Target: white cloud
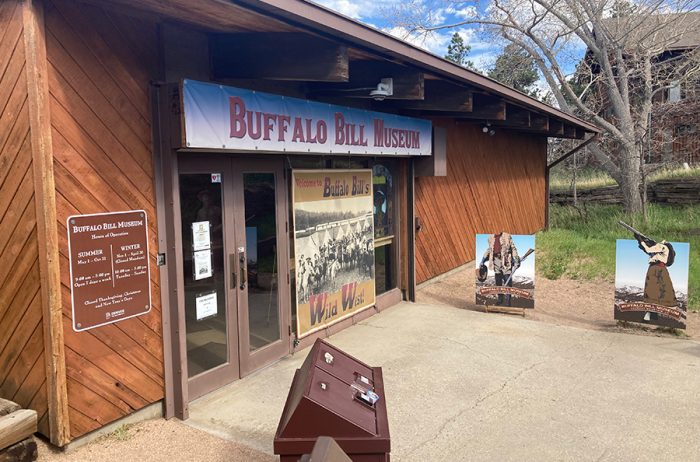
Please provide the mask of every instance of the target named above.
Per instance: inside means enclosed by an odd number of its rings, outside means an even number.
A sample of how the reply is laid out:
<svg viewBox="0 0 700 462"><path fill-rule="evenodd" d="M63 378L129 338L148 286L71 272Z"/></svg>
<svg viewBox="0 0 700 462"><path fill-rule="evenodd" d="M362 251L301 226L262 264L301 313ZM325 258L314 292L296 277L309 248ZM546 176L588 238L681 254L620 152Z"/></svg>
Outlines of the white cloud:
<svg viewBox="0 0 700 462"><path fill-rule="evenodd" d="M393 36L413 45L421 48L434 54L441 56L445 54L446 50L452 34L449 32L434 32L426 34L419 34L411 33L406 29L400 26L396 26L391 28L383 30Z"/></svg>
<svg viewBox="0 0 700 462"><path fill-rule="evenodd" d="M492 66L500 50L495 48L494 44L476 39L476 30L468 28L439 30L428 34L411 34L404 28L399 26L381 30L404 41L441 57L445 55L452 36L455 32L459 34L467 45L472 47L468 59L472 61L479 72L485 73L491 65Z"/></svg>
<svg viewBox="0 0 700 462"><path fill-rule="evenodd" d="M470 55L469 58L474 64L474 67L484 74L492 67L499 53L498 51L486 51L476 54Z"/></svg>
<svg viewBox="0 0 700 462"><path fill-rule="evenodd" d="M493 63L502 45L483 40L479 36L479 27L467 25L460 27L438 30L428 33L411 33L403 26L392 25L392 20L386 17L389 11L404 0L313 0L317 3L334 10L342 14L358 20L436 55L444 58L452 36L455 32L459 34L467 45L471 47L469 58L481 72L485 72ZM421 14L429 24L436 25L448 23L457 23L461 21L476 17L478 13L477 9L472 2L461 2L453 1L445 6L440 8L435 8L437 2L432 3L424 0L415 0L411 5L415 8L421 9Z"/></svg>
<svg viewBox="0 0 700 462"><path fill-rule="evenodd" d="M397 2L393 0L313 0L313 2L326 7L346 16L359 20L364 20L375 17L380 14L382 9Z"/></svg>
<svg viewBox="0 0 700 462"><path fill-rule="evenodd" d="M446 14L451 15L463 20L475 18L478 14L477 8L473 5L463 6L459 6L451 5L446 8Z"/></svg>

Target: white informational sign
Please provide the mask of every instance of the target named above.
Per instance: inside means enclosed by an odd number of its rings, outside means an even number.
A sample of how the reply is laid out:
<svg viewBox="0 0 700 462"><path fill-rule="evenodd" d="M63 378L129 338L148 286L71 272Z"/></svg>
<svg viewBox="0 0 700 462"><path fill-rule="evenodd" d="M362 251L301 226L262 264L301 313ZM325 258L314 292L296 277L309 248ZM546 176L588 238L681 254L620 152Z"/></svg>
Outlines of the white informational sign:
<svg viewBox="0 0 700 462"><path fill-rule="evenodd" d="M192 239L193 251L207 250L210 249L210 225L209 221L203 221L199 222L192 222Z"/></svg>
<svg viewBox="0 0 700 462"><path fill-rule="evenodd" d="M207 318L217 315L218 310L217 293L212 291L211 293L204 294L196 297L196 316L198 321Z"/></svg>
<svg viewBox="0 0 700 462"><path fill-rule="evenodd" d="M204 279L212 277L211 250L202 250L193 253L194 280L199 280Z"/></svg>

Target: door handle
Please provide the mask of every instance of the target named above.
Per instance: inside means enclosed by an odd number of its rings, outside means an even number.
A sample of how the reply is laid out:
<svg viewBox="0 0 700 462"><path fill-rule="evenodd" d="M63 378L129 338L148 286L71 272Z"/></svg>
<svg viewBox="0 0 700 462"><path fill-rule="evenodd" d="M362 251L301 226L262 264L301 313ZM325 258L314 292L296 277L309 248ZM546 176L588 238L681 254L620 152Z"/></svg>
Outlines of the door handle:
<svg viewBox="0 0 700 462"><path fill-rule="evenodd" d="M237 277L235 267L235 258L236 258L235 254L230 254L229 259L229 264L231 281L230 284L231 289L235 288L236 286Z"/></svg>
<svg viewBox="0 0 700 462"><path fill-rule="evenodd" d="M240 290L244 290L246 288L247 280L247 263L246 259L245 248L239 247L238 249L239 261L240 279L239 277L240 286Z"/></svg>

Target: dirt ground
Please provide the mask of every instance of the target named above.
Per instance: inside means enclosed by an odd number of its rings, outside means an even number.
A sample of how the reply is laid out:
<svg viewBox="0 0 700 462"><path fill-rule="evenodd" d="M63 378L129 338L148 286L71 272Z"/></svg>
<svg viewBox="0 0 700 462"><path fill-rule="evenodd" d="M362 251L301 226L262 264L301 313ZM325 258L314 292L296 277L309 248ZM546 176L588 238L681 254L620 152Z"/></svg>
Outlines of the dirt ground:
<svg viewBox="0 0 700 462"><path fill-rule="evenodd" d="M51 447L44 441L37 438L39 462L71 462L138 461L161 462L199 461L222 462L265 462L278 460L274 457L235 443L221 439L186 425L176 420L155 419L126 427L121 427L116 431L83 446L65 453Z"/></svg>
<svg viewBox="0 0 700 462"><path fill-rule="evenodd" d="M613 319L613 310L614 284L606 281L578 281L565 279L549 280L539 276L536 280L535 295L535 309L525 309L525 318L553 324L579 327L589 329L648 335L700 338L700 312L688 312L687 327L685 332L652 326L627 323L619 323ZM475 305L474 278L470 264L467 268L420 287L417 294L417 302L445 304L468 310L485 311L484 307ZM519 309L509 312L520 316L523 311Z"/></svg>

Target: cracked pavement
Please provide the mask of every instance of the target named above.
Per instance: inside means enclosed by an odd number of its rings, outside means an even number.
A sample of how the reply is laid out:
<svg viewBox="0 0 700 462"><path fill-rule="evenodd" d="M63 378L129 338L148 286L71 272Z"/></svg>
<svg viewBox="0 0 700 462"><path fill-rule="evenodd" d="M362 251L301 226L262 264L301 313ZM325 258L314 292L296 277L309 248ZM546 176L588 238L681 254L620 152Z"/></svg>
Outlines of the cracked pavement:
<svg viewBox="0 0 700 462"><path fill-rule="evenodd" d="M328 341L371 365L383 367L392 444L391 459L396 461L529 460L545 461L698 460L700 442L700 344L696 341L595 331L525 320L521 317L463 310L447 306L403 303L331 336ZM188 424L218 436L271 454L274 435L295 369L302 364L308 349L191 403Z"/></svg>

